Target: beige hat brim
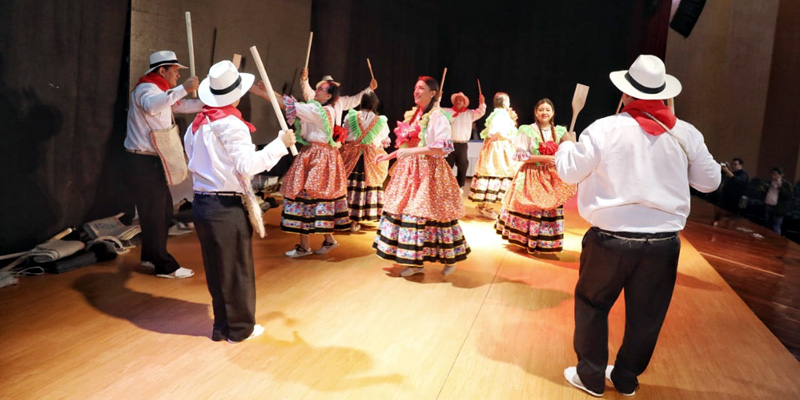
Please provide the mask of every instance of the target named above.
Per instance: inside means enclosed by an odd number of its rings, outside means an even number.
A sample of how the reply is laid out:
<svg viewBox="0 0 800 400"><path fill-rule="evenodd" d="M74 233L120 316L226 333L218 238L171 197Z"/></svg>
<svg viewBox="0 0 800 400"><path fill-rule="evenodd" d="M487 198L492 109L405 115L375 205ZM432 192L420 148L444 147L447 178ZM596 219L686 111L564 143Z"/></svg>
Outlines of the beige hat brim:
<svg viewBox="0 0 800 400"><path fill-rule="evenodd" d="M201 101L208 106L217 107L221 107L229 105L244 96L253 85L255 78L254 74L244 73L240 73L241 81L240 85L231 91L223 95L214 95L210 89L210 78L206 77L200 84L198 88L198 95Z"/></svg>
<svg viewBox="0 0 800 400"><path fill-rule="evenodd" d="M178 63L173 63L175 64L170 63L172 64L162 64L155 67L153 67L149 69L145 72L145 75L161 67L167 66L176 65L180 68L178 69L188 69L188 67Z"/></svg>
<svg viewBox="0 0 800 400"><path fill-rule="evenodd" d="M682 86L678 79L673 76L666 74L665 77L665 88L661 91L657 93L645 93L635 88L625 77L627 70L621 71L610 72L609 77L613 84L622 92L638 99L647 100L663 100L676 97L682 91Z"/></svg>

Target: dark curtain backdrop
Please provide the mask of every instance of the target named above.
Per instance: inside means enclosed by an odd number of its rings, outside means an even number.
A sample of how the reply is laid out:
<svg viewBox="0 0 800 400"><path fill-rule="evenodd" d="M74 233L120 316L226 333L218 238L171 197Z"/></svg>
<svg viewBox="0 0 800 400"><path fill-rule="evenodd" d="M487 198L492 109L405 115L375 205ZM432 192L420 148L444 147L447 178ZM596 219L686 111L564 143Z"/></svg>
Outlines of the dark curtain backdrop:
<svg viewBox="0 0 800 400"><path fill-rule="evenodd" d="M125 113L127 70L126 36L128 31L129 1L92 0L44 1L4 0L0 2L0 138L0 189L0 254L27 250L67 227L75 227L89 220L114 214L126 208L126 197L120 184L121 173L119 165L125 133Z"/></svg>
<svg viewBox="0 0 800 400"><path fill-rule="evenodd" d="M476 79L480 79L490 114L492 97L498 91L508 92L521 124L533 123L533 105L541 98L548 97L555 103L556 123L568 126L571 119L571 102L576 82L590 86L588 99L575 127L579 132L595 119L614 112L621 95L608 80L608 72L627 68L639 53L649 53L664 57L669 11L669 1L638 0L514 1L495 2L462 0L422 1L321 0L313 2L312 21L314 40L310 65L310 81L315 82L328 73L341 82L344 95L362 90L369 83L369 73L365 59L369 57L379 84L377 92L382 104L381 110L394 124L413 104L412 91L418 75L430 75L440 81L443 68L448 67L444 88L443 106L450 106L450 94L462 90L470 99L470 107L476 107L478 92ZM479 120L478 129L483 129L484 120Z"/></svg>

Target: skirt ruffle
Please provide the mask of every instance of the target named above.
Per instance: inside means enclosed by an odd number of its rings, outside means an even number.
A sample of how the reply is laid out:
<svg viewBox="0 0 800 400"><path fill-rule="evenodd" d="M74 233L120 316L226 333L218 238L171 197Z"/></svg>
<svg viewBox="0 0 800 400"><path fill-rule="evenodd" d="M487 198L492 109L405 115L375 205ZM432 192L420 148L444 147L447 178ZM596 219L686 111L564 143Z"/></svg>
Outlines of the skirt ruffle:
<svg viewBox="0 0 800 400"><path fill-rule="evenodd" d="M466 259L471 250L464 237L463 232L457 220L452 220L443 222L430 220L424 218L405 215L393 215L383 212L373 244L379 257L390 260L402 265L422 266L424 262L434 262L451 265Z"/></svg>
<svg viewBox="0 0 800 400"><path fill-rule="evenodd" d="M362 156L356 164L352 172L348 178L347 193L347 200L350 210L350 219L353 221L379 221L383 203L384 192L382 186L368 186L364 166L365 162Z"/></svg>
<svg viewBox="0 0 800 400"><path fill-rule="evenodd" d="M335 231L346 230L350 229L350 219L347 201L345 196L330 200L324 199L313 199L307 196L305 192L301 192L298 197L293 199L285 198L283 204L283 209L281 217L281 230L288 232L302 234L329 234Z"/></svg>
<svg viewBox="0 0 800 400"><path fill-rule="evenodd" d="M502 201L506 193L511 186L512 182L512 178L508 177L486 177L474 175L470 187L469 199L476 202L498 203Z"/></svg>
<svg viewBox="0 0 800 400"><path fill-rule="evenodd" d="M510 243L514 244L526 249L529 254L540 253L554 253L563 251L564 227L563 207L552 209L537 210L529 214L510 211L505 207L501 209L500 214L495 224L495 231Z"/></svg>

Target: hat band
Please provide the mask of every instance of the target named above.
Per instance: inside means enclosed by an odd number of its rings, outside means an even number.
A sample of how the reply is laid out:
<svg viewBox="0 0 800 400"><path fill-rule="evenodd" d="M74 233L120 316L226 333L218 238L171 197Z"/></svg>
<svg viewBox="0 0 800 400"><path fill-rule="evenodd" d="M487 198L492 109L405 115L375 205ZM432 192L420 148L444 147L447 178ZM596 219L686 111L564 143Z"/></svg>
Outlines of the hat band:
<svg viewBox="0 0 800 400"><path fill-rule="evenodd" d="M666 86L666 82L659 87L655 88L646 87L637 82L627 71L624 78L633 86L633 87L641 92L648 94L655 94L659 93L664 90Z"/></svg>
<svg viewBox="0 0 800 400"><path fill-rule="evenodd" d="M241 82L241 76L238 76L236 81L231 85L230 86L223 89L214 89L213 87L209 87L211 93L218 96L227 94L231 92L239 86Z"/></svg>
<svg viewBox="0 0 800 400"><path fill-rule="evenodd" d="M174 60L167 60L156 62L157 63L150 64L150 69L154 68L167 64L179 64L177 59L172 59Z"/></svg>

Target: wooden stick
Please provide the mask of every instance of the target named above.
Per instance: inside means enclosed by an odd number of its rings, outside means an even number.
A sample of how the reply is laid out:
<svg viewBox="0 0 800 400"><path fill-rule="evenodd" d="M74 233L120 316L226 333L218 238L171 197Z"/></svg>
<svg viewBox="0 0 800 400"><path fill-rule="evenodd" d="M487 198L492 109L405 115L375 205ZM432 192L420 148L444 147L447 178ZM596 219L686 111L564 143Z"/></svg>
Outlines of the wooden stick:
<svg viewBox="0 0 800 400"><path fill-rule="evenodd" d="M615 114L619 114L623 104L623 97L621 96L617 107L616 112Z"/></svg>
<svg viewBox="0 0 800 400"><path fill-rule="evenodd" d="M671 98L667 100L667 104L670 108L674 116L675 114L675 107L674 98Z"/></svg>
<svg viewBox="0 0 800 400"><path fill-rule="evenodd" d="M582 109L584 107L589 88L588 86L580 84L576 84L576 87L572 102L572 108L573 112L572 119L569 130L569 132L574 132L574 128L578 115Z"/></svg>
<svg viewBox="0 0 800 400"><path fill-rule="evenodd" d="M313 38L313 31L311 31L309 37L308 47L307 52L307 57L306 57L304 69L308 69L309 60L310 58L310 54Z"/></svg>
<svg viewBox="0 0 800 400"><path fill-rule="evenodd" d="M283 114L280 109L273 89L257 49L256 46L252 46L250 50L258 69L260 75L265 84L267 93L270 99L272 106L282 130L286 131L289 130ZM292 155L297 155L297 149L293 144L290 148Z"/></svg>
<svg viewBox="0 0 800 400"><path fill-rule="evenodd" d="M370 72L371 78L373 80L375 79L373 71L369 58L365 59L367 60L368 67Z"/></svg>
<svg viewBox="0 0 800 400"><path fill-rule="evenodd" d="M482 91L480 81L481 80L477 79L477 83L479 91L479 97L482 96Z"/></svg>
<svg viewBox="0 0 800 400"><path fill-rule="evenodd" d="M190 74L192 77L196 76L195 61L194 55L193 40L192 28L191 15L189 11L186 11L185 14L188 48L189 52ZM197 98L197 90L192 93L192 98Z"/></svg>
<svg viewBox="0 0 800 400"><path fill-rule="evenodd" d="M447 71L447 67L445 67L443 71L443 73L440 85L437 101L437 103L440 103L443 93L444 84L446 76Z"/></svg>
<svg viewBox="0 0 800 400"><path fill-rule="evenodd" d="M232 60L232 62L238 70L240 68L241 60L241 55L239 54L234 54Z"/></svg>

